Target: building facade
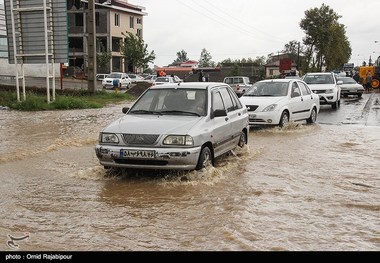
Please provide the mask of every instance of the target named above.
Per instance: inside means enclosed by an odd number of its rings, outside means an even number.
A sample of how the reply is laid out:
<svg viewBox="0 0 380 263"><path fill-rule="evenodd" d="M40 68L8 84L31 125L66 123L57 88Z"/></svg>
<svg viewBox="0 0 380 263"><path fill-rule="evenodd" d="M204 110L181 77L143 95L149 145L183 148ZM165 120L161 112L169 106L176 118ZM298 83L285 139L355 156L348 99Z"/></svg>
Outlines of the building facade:
<svg viewBox="0 0 380 263"><path fill-rule="evenodd" d="M7 59L8 57L7 39L6 28L5 9L3 4L0 3L0 59Z"/></svg>
<svg viewBox="0 0 380 263"><path fill-rule="evenodd" d="M144 11L144 7L134 5L122 0L95 0L95 17L97 45L97 52L105 52L110 51L112 55L110 63L104 68L98 68L99 73L108 73L113 71L128 72L138 71L131 66L123 57L121 53L121 45L125 40L124 33L130 32L138 36L143 37L143 17L147 15ZM86 31L88 5L87 1L75 0L67 0L68 26L69 58L69 66L78 67L85 71L87 64L87 40Z"/></svg>

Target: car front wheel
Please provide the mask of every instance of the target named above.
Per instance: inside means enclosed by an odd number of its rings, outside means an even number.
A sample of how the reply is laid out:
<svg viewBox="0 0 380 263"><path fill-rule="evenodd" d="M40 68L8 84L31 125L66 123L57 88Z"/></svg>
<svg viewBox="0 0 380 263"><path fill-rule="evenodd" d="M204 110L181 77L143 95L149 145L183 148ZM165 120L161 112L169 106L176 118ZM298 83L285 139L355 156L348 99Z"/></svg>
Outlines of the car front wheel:
<svg viewBox="0 0 380 263"><path fill-rule="evenodd" d="M212 165L212 155L211 151L208 146L206 146L202 148L198 161L196 168L196 170L200 170L209 166Z"/></svg>
<svg viewBox="0 0 380 263"><path fill-rule="evenodd" d="M281 116L279 124L280 127L282 127L286 126L289 122L289 114L285 111L284 111Z"/></svg>

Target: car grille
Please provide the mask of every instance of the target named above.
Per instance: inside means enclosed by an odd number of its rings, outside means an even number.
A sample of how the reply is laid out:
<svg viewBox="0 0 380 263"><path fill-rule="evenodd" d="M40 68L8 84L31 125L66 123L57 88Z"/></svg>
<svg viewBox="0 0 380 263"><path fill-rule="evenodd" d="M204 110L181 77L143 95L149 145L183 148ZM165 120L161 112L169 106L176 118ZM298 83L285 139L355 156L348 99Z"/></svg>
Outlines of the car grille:
<svg viewBox="0 0 380 263"><path fill-rule="evenodd" d="M258 107L258 105L247 105L247 109L250 113L251 112L255 111Z"/></svg>
<svg viewBox="0 0 380 263"><path fill-rule="evenodd" d="M156 135L138 134L123 134L122 136L125 143L129 145L154 145L160 135Z"/></svg>
<svg viewBox="0 0 380 263"><path fill-rule="evenodd" d="M315 94L326 93L326 90L313 90L313 91Z"/></svg>

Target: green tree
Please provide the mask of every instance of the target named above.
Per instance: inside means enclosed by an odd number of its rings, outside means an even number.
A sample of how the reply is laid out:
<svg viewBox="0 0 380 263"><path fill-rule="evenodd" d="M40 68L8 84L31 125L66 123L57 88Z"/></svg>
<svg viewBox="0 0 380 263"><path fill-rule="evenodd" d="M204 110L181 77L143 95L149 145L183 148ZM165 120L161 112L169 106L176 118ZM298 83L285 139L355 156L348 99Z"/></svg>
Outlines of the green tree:
<svg viewBox="0 0 380 263"><path fill-rule="evenodd" d="M149 63L153 62L156 57L154 51L148 52L147 45L141 37L137 36L130 32L123 33L125 39L123 43L121 43L121 49L120 53L126 58L128 65L128 71L136 72L135 71L136 68L140 68L147 69Z"/></svg>
<svg viewBox="0 0 380 263"><path fill-rule="evenodd" d="M97 53L97 64L98 70L96 70L100 73L109 73L109 64L112 57L112 52L108 49L107 51L106 49L102 42L98 40L99 46L99 51L101 51Z"/></svg>
<svg viewBox="0 0 380 263"><path fill-rule="evenodd" d="M240 74L240 67L238 63L234 63L234 64L229 74L229 76L239 76Z"/></svg>
<svg viewBox="0 0 380 263"><path fill-rule="evenodd" d="M187 57L187 52L184 50L180 50L182 51L177 52L177 57L173 62L171 65L178 65L189 60L188 55Z"/></svg>
<svg viewBox="0 0 380 263"><path fill-rule="evenodd" d="M350 44L345 34L345 27L337 21L341 17L332 9L327 5L323 4L320 8L315 8L305 11L305 18L301 19L300 26L306 34L303 40L304 45L306 46L305 53L308 56L306 61L311 71L322 71L323 67L326 66L326 70L331 70L337 67L337 63L342 61L346 62L351 55L352 50L351 49Z"/></svg>
<svg viewBox="0 0 380 263"><path fill-rule="evenodd" d="M215 66L215 62L212 61L212 57L208 51L204 48L203 48L201 52L199 63L199 67L213 67Z"/></svg>

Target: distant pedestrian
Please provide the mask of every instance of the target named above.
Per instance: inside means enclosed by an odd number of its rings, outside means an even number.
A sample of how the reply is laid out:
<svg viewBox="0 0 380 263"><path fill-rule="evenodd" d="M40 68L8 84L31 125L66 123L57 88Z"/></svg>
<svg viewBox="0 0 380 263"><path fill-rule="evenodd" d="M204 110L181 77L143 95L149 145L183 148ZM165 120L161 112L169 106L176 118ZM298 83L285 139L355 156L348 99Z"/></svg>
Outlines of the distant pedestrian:
<svg viewBox="0 0 380 263"><path fill-rule="evenodd" d="M204 77L202 69L199 73L198 80L199 82L203 82L204 81Z"/></svg>
<svg viewBox="0 0 380 263"><path fill-rule="evenodd" d="M353 79L358 83L360 83L360 76L358 72L355 72L354 76L353 74Z"/></svg>
<svg viewBox="0 0 380 263"><path fill-rule="evenodd" d="M366 86L365 86L367 93L368 93L371 87L372 77L371 73L369 70L366 77Z"/></svg>

